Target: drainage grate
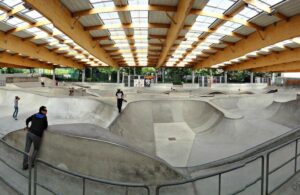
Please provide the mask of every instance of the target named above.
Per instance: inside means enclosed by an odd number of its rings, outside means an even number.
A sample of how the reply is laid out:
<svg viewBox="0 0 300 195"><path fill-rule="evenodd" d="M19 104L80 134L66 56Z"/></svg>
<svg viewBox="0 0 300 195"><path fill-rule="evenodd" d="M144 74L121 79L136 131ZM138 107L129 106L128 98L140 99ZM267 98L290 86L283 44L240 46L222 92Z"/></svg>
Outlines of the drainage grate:
<svg viewBox="0 0 300 195"><path fill-rule="evenodd" d="M174 137L169 137L168 140L171 141L176 141L176 138Z"/></svg>

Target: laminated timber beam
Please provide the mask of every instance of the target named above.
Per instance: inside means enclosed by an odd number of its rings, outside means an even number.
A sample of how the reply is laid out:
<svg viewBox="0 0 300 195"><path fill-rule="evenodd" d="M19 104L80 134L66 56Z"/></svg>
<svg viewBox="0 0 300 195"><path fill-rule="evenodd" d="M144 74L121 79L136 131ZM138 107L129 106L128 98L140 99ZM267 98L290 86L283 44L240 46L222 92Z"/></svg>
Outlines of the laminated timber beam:
<svg viewBox="0 0 300 195"><path fill-rule="evenodd" d="M114 67L118 67L115 61L107 54L103 48L101 48L98 42L92 39L91 35L87 32L85 32L83 27L80 23L76 18L74 19L68 9L63 6L62 5L60 0L25 0L25 2L32 6L36 10L38 11L49 20L53 23L53 25L73 40L73 41L86 50L92 55L99 59L101 61L109 65Z"/></svg>
<svg viewBox="0 0 300 195"><path fill-rule="evenodd" d="M16 54L11 54L4 52L0 52L0 63L5 64L17 66L21 67L34 68L52 69L53 69L53 66L49 64L35 60L30 59Z"/></svg>
<svg viewBox="0 0 300 195"><path fill-rule="evenodd" d="M2 32L0 32L0 48L13 51L18 53L38 59L40 59L51 63L60 65L70 67L81 69L84 68L84 65L60 55L58 55L55 53L50 51L46 48L42 46L39 46L28 40L23 40L20 38L16 36Z"/></svg>
<svg viewBox="0 0 300 195"><path fill-rule="evenodd" d="M176 12L178 7L174 6L153 5L146 6L142 6L124 5L125 6L120 6L104 7L94 8L86 10L74 12L72 15L74 17L81 17L83 16L96 14L103 13L119 12L138 11L151 11L172 12ZM228 21L244 25L255 29L262 30L262 27L261 27L246 20L230 17L223 14L221 14L200 10L202 9L191 9L189 14L202 16L213 17L221 20Z"/></svg>
<svg viewBox="0 0 300 195"><path fill-rule="evenodd" d="M286 63L278 64L270 66L257 68L253 69L250 70L253 72L294 72L292 71L299 72L300 70L300 61L293 61L295 62L290 62Z"/></svg>
<svg viewBox="0 0 300 195"><path fill-rule="evenodd" d="M227 70L246 70L263 67L270 66L277 64L287 63L289 62L300 61L300 47L299 49L287 50L280 52L273 53L269 55L262 57L255 58L241 63L225 67L224 69Z"/></svg>
<svg viewBox="0 0 300 195"><path fill-rule="evenodd" d="M186 18L188 15L193 5L194 1L195 0L180 0L178 3L177 7L177 11L173 17L173 21L174 21L171 25L167 33L167 35L165 43L158 61L157 68L161 67L164 64L170 49L171 48L178 37L180 32L182 29L185 23Z"/></svg>
<svg viewBox="0 0 300 195"><path fill-rule="evenodd" d="M206 60L200 62L194 67L195 69L211 67L213 65L221 63L233 59L240 57L246 54L276 43L289 39L296 37L300 35L300 28L295 28L295 26L300 26L300 14L295 16L291 17L287 20L280 21L265 28L264 32L255 32L250 35L245 39L239 41L233 46L225 48L224 51L216 53L216 54L210 57Z"/></svg>

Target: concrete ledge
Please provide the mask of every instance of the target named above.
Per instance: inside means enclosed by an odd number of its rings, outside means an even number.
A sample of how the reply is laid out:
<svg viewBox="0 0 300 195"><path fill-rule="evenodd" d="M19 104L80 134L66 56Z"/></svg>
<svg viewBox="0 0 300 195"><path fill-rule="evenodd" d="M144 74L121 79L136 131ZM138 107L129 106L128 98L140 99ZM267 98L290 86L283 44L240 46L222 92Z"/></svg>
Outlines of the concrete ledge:
<svg viewBox="0 0 300 195"><path fill-rule="evenodd" d="M188 83L184 83L183 85L183 89L195 89L199 88L199 84L198 83L194 84Z"/></svg>
<svg viewBox="0 0 300 195"><path fill-rule="evenodd" d="M248 90L263 89L267 87L267 83L243 83L237 84L234 83L230 84L212 84L211 87L213 89L224 90L224 89L237 91L238 90Z"/></svg>
<svg viewBox="0 0 300 195"><path fill-rule="evenodd" d="M151 83L151 88L157 88L160 89L158 88L165 89L171 89L172 86L173 88L173 84L171 83L153 83L152 85Z"/></svg>

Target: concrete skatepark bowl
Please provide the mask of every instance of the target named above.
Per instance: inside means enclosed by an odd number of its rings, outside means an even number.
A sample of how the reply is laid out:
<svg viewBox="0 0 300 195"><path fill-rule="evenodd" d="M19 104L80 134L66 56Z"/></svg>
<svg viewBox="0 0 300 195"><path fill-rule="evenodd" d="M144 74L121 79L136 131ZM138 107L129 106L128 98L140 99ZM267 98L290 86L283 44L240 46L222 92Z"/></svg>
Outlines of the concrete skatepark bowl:
<svg viewBox="0 0 300 195"><path fill-rule="evenodd" d="M270 94L239 95L224 91L224 95L202 97L189 96L190 92L181 91L179 96L173 95L166 95L159 90L149 97L150 91L131 92L130 101L119 116L115 106L96 97L86 97L46 96L35 91L13 90L0 90L0 126L1 134L6 143L18 149L23 150L25 138L25 132L21 130L24 126L24 119L34 113L40 105L46 105L49 110L48 118L50 126L43 139L43 144L38 157L41 161L59 169L55 170L42 163L36 164L37 174L39 184L37 188L38 194L50 194L49 189L55 194L82 194L82 179L59 170L65 170L85 176L102 179L106 181L137 183L152 187L172 182L187 181L224 170L231 166L244 165L240 168L222 176L222 194L230 194L243 188L241 194L255 194L261 191L260 176L263 160L261 156L253 155L242 161L240 156L259 149L276 140L295 132L300 123L299 101L289 97L284 99L284 95ZM10 165L24 175L29 175L21 170L22 155L1 142L1 155L7 163L0 163L0 175L5 175L9 178L4 181L24 192L30 190L25 179L11 171L5 166ZM214 175L203 180L197 180L173 187L162 187L156 194L218 194L215 187L221 181L218 175ZM136 188L117 186L97 182L86 179L85 184L86 194L148 194L144 188ZM21 96L19 121L13 121L11 117L11 102L15 95ZM0 184L1 190L10 191L6 184ZM269 184L275 188L278 176ZM227 161L234 157L240 160ZM251 180L253 185L247 186ZM201 93L194 90L193 94ZM274 159L281 159L278 155ZM109 94L107 89L104 94Z"/></svg>

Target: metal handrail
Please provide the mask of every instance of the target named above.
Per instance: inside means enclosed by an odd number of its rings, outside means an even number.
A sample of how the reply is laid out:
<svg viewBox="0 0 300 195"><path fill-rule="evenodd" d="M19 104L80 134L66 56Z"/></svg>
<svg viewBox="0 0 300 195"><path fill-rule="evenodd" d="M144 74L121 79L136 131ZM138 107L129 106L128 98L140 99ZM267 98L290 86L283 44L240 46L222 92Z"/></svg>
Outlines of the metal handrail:
<svg viewBox="0 0 300 195"><path fill-rule="evenodd" d="M234 193L235 194L239 192L243 191L248 187L255 184L257 181L262 180L261 185L262 189L263 188L264 180L264 156L262 155L260 156L259 156L254 159L249 160L249 161L242 164L229 169L224 171L221 171L217 173L212 173L204 176L200 176L193 178L185 180L186 181L175 182L164 184L158 185L156 188L156 195L159 195L160 193L160 189L164 187L175 186L181 185L189 183L192 183L199 180L205 179L216 176L219 176L218 188L219 190L219 195L221 194L221 178L222 174L237 170L238 169L240 169L253 162L259 160L257 159L261 159L261 176L255 180L255 182L252 181L252 182L247 185L243 188ZM261 190L261 195L263 194L263 190Z"/></svg>
<svg viewBox="0 0 300 195"><path fill-rule="evenodd" d="M37 164L40 163L46 165L46 166L59 171L73 176L78 177L83 180L83 194L85 194L85 181L87 180L100 183L105 184L122 187L131 188L142 188L146 190L148 195L150 195L150 188L148 185L141 183L134 183L120 182L102 179L97 178L85 175L79 173L73 172L59 168L51 164L40 159L36 159L35 164L36 165L34 168L34 195L36 195L36 189L37 185L41 185L37 182Z"/></svg>
<svg viewBox="0 0 300 195"><path fill-rule="evenodd" d="M0 141L2 143L11 149L15 150L17 152L22 154L23 155L27 155L28 159L28 168L29 172L28 173L28 177L27 177L18 170L9 164L3 159L0 156L0 161L2 162L10 168L14 170L17 173L28 179L28 195L31 195L32 181L32 158L30 154L20 150L19 149L14 147L10 145L1 138ZM14 190L18 191L18 189L14 188L11 184L11 188L12 186Z"/></svg>
<svg viewBox="0 0 300 195"><path fill-rule="evenodd" d="M157 195L160 193L160 189L165 187L181 185L194 182L199 180L217 176L219 177L219 195L221 192L221 178L222 174L230 172L244 167L248 164L260 159L262 163L261 168L261 176L256 179L252 181L241 189L235 192L234 194L239 193L261 180L261 194L265 194L267 195L273 192L282 186L289 179L300 171L297 171L297 159L300 155L298 152L298 142L300 139L300 135L297 136L273 147L262 151L255 155L249 156L245 159L241 159L235 163L242 162L244 163L235 166L233 162L227 165L233 165L233 167L226 170L221 170L218 172L209 174L204 176L200 176L182 181L162 184L157 186L153 186ZM150 195L150 186L145 184L135 183L117 182L88 176L62 169L55 166L40 159L36 159L36 165L34 169L35 170L33 180L34 178L34 194L36 194L37 185L55 194L57 194L49 189L47 187L42 185L37 182L37 164L40 163L46 165L46 166L59 171L82 179L83 183L82 190L83 188L83 194L85 194L85 184L86 180L97 182L110 185L123 187L130 188L144 188L147 192L148 195ZM268 192L269 188L269 175L277 171L294 160L295 160L294 167L294 174L288 178L284 181L278 186L270 192ZM288 159L283 163L275 168L271 172L269 169L270 158L270 154L283 148L295 142L295 155L291 158ZM10 148L24 155L28 155L29 159L29 164L31 165L31 157L29 154L22 151L10 145L2 139L0 139L0 142L4 144ZM29 165L28 184L28 194L31 195L31 167ZM23 174L18 170L6 163L5 160L0 158L0 160L6 164L15 171L25 177L27 176Z"/></svg>
<svg viewBox="0 0 300 195"><path fill-rule="evenodd" d="M265 194L271 194L275 191L277 190L285 183L300 171L297 171L297 166L298 158L300 155L299 153L298 155L298 142L300 139L299 137L297 137L293 139L284 144L280 145L280 146L275 148L267 153L266 172L266 185ZM269 191L269 176L275 172L276 172L287 165L288 164L292 162L292 161L296 161L294 163L294 174L289 177L279 185L274 188L270 193ZM277 167L270 171L269 164L270 166L270 155L275 152L279 150L292 144L295 143L295 152L292 158L291 158L279 165Z"/></svg>

